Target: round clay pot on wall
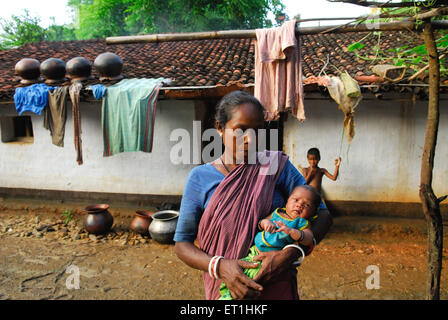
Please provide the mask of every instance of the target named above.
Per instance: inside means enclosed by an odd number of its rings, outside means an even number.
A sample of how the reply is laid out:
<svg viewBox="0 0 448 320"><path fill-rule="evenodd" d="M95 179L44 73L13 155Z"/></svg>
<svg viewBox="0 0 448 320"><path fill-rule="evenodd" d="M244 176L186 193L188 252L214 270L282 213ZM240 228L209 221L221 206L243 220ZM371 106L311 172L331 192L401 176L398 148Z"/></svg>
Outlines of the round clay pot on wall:
<svg viewBox="0 0 448 320"><path fill-rule="evenodd" d="M78 81L87 80L91 78L91 72L92 68L91 64L89 60L83 57L75 57L68 61L66 66L66 70L69 78L73 81Z"/></svg>
<svg viewBox="0 0 448 320"><path fill-rule="evenodd" d="M40 63L38 60L30 58L24 58L15 64L15 74L21 77L22 78L21 83L24 84L30 84L37 83L40 79Z"/></svg>
<svg viewBox="0 0 448 320"><path fill-rule="evenodd" d="M121 74L123 66L123 60L117 55L111 52L106 52L101 54L96 58L94 62L94 66L100 76L100 81L113 80L120 80L124 78Z"/></svg>
<svg viewBox="0 0 448 320"><path fill-rule="evenodd" d="M84 209L87 213L87 216L84 218L83 225L85 229L88 233L95 234L104 234L110 231L114 220L112 215L108 212L109 204L99 204L97 205L93 205L89 206Z"/></svg>
<svg viewBox="0 0 448 320"><path fill-rule="evenodd" d="M54 58L49 58L41 63L40 68L40 70L43 76L46 80L45 83L49 84L64 81L66 80L65 76L66 72L66 65L64 61L60 59Z"/></svg>

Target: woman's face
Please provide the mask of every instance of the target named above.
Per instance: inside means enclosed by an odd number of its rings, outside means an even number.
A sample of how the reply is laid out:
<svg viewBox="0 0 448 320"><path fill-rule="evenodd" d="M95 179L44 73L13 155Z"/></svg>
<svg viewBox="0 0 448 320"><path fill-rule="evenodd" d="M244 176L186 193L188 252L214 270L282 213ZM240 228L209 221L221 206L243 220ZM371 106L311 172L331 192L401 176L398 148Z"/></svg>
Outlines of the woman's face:
<svg viewBox="0 0 448 320"><path fill-rule="evenodd" d="M256 107L251 103L245 103L234 108L231 113L231 117L225 125L224 130L218 126L218 130L222 135L223 141L225 148L225 153L233 156L233 160L237 163L247 162L249 157L250 152L256 152L256 134L258 130L263 128L264 121L263 116Z"/></svg>

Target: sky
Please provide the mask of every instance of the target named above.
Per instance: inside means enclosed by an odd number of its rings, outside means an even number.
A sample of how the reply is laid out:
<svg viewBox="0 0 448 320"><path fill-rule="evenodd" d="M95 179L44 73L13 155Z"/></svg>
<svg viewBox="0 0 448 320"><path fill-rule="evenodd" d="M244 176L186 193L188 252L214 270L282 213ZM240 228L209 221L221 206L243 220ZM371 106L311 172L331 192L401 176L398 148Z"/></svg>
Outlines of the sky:
<svg viewBox="0 0 448 320"><path fill-rule="evenodd" d="M72 22L72 11L66 6L67 0L1 0L0 18L9 19L12 14L18 15L22 14L24 9L28 9L31 16L41 16L41 26L46 27L51 23L51 17L54 17L56 24L63 24ZM371 9L349 4L333 3L322 0L282 0L286 7L286 13L290 18L294 17L297 13L301 13L301 18L342 17L353 17L368 14ZM324 21L320 25L330 25L340 23L341 21ZM318 25L318 22L307 22L300 25L303 26L309 26ZM342 20L342 23L348 22Z"/></svg>

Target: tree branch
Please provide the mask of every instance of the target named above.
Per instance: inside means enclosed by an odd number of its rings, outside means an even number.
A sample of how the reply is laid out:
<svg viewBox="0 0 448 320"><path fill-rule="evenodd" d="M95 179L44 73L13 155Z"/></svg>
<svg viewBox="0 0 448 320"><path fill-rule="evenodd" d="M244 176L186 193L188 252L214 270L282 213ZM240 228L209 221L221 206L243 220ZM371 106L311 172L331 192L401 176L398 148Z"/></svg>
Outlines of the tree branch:
<svg viewBox="0 0 448 320"><path fill-rule="evenodd" d="M344 3L357 5L367 7L373 6L383 8L399 8L406 7L423 6L427 8L432 6L432 8L442 6L446 6L446 1L442 0L431 1L419 2L390 2L392 1L384 2L369 1L359 0L326 0L334 3Z"/></svg>

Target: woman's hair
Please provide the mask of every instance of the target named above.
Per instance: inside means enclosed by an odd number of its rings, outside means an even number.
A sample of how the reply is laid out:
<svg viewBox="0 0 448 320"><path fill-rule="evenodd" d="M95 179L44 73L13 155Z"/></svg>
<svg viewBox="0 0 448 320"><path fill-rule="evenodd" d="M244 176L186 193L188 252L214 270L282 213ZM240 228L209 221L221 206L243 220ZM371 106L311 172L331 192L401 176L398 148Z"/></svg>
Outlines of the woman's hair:
<svg viewBox="0 0 448 320"><path fill-rule="evenodd" d="M216 110L215 119L223 129L232 116L232 113L237 106L248 103L253 104L256 108L259 113L260 113L260 117L264 119L264 108L258 99L251 95L243 91L233 91L222 98L217 105Z"/></svg>
<svg viewBox="0 0 448 320"><path fill-rule="evenodd" d="M319 149L315 148L312 148L308 150L307 155L312 155L316 156L320 161L321 158Z"/></svg>

